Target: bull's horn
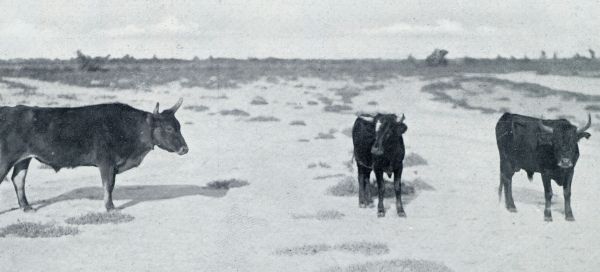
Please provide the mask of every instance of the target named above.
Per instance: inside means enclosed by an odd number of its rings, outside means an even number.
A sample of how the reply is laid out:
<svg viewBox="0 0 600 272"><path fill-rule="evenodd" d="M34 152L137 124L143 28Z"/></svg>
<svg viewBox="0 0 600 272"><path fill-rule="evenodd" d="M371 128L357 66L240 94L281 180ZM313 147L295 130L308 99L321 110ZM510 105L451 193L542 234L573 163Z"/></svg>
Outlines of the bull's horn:
<svg viewBox="0 0 600 272"><path fill-rule="evenodd" d="M157 102L153 112L153 114L157 115L155 114L159 114L159 103Z"/></svg>
<svg viewBox="0 0 600 272"><path fill-rule="evenodd" d="M588 120L586 125L580 128L578 128L577 132L580 133L584 132L585 131L591 127L591 116L589 112L588 114Z"/></svg>
<svg viewBox="0 0 600 272"><path fill-rule="evenodd" d="M396 119L397 122L399 123L403 123L405 119L405 115L403 113L402 115L398 120L398 116Z"/></svg>
<svg viewBox="0 0 600 272"><path fill-rule="evenodd" d="M374 117L370 116L360 115L358 115L359 118L366 121L370 122L374 122Z"/></svg>
<svg viewBox="0 0 600 272"><path fill-rule="evenodd" d="M549 126L544 125L542 122L542 120L540 120L538 124L541 130L548 133L553 133L553 128Z"/></svg>
<svg viewBox="0 0 600 272"><path fill-rule="evenodd" d="M179 99L175 105L169 109L170 111L175 112L177 111L182 104L183 100L183 98L179 98Z"/></svg>

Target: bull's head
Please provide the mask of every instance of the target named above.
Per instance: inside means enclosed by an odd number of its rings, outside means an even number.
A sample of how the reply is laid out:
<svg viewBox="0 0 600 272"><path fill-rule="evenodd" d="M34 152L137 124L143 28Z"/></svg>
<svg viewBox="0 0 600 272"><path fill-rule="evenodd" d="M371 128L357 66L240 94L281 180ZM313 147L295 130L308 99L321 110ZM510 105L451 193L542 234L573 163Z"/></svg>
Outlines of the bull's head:
<svg viewBox="0 0 600 272"><path fill-rule="evenodd" d="M591 117L588 113L588 121L586 125L580 128L578 128L570 124L565 123L552 127L544 125L540 120L539 125L541 130L552 135L551 139L554 150L555 158L559 167L564 168L569 168L573 167L579 156L578 146L578 142L582 137L587 139L592 135L585 131L591 127Z"/></svg>
<svg viewBox="0 0 600 272"><path fill-rule="evenodd" d="M180 131L180 124L175 117L176 112L183 102L181 97L176 104L172 107L159 113L159 103L157 103L152 115L153 122L152 123L152 129L153 143L162 149L172 152L176 152L180 155L185 155L188 151L188 147Z"/></svg>
<svg viewBox="0 0 600 272"><path fill-rule="evenodd" d="M397 141L401 136L401 135L407 131L407 127L404 123L405 116L403 114L400 118L393 114L378 114L370 119L375 123L375 142L372 147L371 152L374 155L383 155L386 146L393 141Z"/></svg>

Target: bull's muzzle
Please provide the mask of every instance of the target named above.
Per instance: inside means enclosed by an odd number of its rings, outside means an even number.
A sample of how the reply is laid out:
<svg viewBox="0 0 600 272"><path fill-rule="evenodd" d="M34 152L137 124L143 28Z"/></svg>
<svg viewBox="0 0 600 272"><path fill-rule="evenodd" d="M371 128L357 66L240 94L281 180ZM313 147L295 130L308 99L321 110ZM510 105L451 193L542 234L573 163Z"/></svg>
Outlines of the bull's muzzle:
<svg viewBox="0 0 600 272"><path fill-rule="evenodd" d="M182 146L177 152L178 155L183 155L187 153L188 153L189 149L186 145Z"/></svg>
<svg viewBox="0 0 600 272"><path fill-rule="evenodd" d="M371 150L371 153L374 155L383 155L383 149L381 147L373 146Z"/></svg>
<svg viewBox="0 0 600 272"><path fill-rule="evenodd" d="M573 167L573 165L572 161L568 158L563 158L558 162L558 166L562 168L569 168Z"/></svg>

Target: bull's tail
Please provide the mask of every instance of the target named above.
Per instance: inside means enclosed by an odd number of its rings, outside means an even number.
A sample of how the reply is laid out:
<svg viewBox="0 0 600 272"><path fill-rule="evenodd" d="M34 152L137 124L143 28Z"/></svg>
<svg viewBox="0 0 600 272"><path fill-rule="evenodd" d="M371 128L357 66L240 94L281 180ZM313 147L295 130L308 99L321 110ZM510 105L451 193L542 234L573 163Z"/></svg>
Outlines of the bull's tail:
<svg viewBox="0 0 600 272"><path fill-rule="evenodd" d="M500 173L500 181L498 191L499 201L500 203L502 199L502 195L504 184L502 176L502 173Z"/></svg>

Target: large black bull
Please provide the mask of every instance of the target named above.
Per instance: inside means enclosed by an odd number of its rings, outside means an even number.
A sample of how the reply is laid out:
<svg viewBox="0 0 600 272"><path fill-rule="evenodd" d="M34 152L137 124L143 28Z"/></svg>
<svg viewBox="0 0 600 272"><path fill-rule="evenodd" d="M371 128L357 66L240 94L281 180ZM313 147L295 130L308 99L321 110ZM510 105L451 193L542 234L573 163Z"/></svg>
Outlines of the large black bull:
<svg viewBox="0 0 600 272"><path fill-rule="evenodd" d="M405 154L405 149L402 134L406 132L407 127L404 123L404 114L400 119L394 114L363 115L358 116L354 124L352 132L352 136L354 148L354 155L356 160L358 171L359 193L359 206L362 208L373 205L369 185L371 169L375 172L378 188L378 216L381 217L385 216L385 210L383 205L384 191L385 193L383 174L385 172L391 177L392 172L394 175L394 185L396 197L396 202L397 214L402 217L406 216L402 205L401 196L401 177L403 169L403 161Z"/></svg>
<svg viewBox="0 0 600 272"><path fill-rule="evenodd" d="M116 175L139 165L145 156L155 145L170 152L176 152L181 155L188 153L188 148L180 130L180 125L174 114L183 102L181 98L173 107L160 113L158 102L153 113L142 111L124 104L106 104L69 108L51 108L22 106L8 107L0 107L0 184L12 167L12 181L17 195L19 206L26 211L31 209L26 197L24 188L27 171L32 157L57 170L64 167L95 166L99 168L104 189L104 203L107 210L114 209L112 194Z"/></svg>
<svg viewBox="0 0 600 272"><path fill-rule="evenodd" d="M522 169L526 171L530 180L535 172L541 173L545 194L545 205L544 216L546 221L552 221L551 209L551 201L552 195L551 180L555 180L558 185L563 187L565 207L565 219L570 221L574 220L570 203L571 195L571 186L575 166L579 157L578 141L582 138L588 138L592 135L585 131L591 126L591 118L588 113L588 121L586 125L579 129L564 119L554 120L545 120L509 113L505 113L498 121L496 127L496 136L500 159L500 175L499 198L504 187L505 195L505 204L507 209L512 212L517 212L512 195L512 178L515 173Z"/></svg>

